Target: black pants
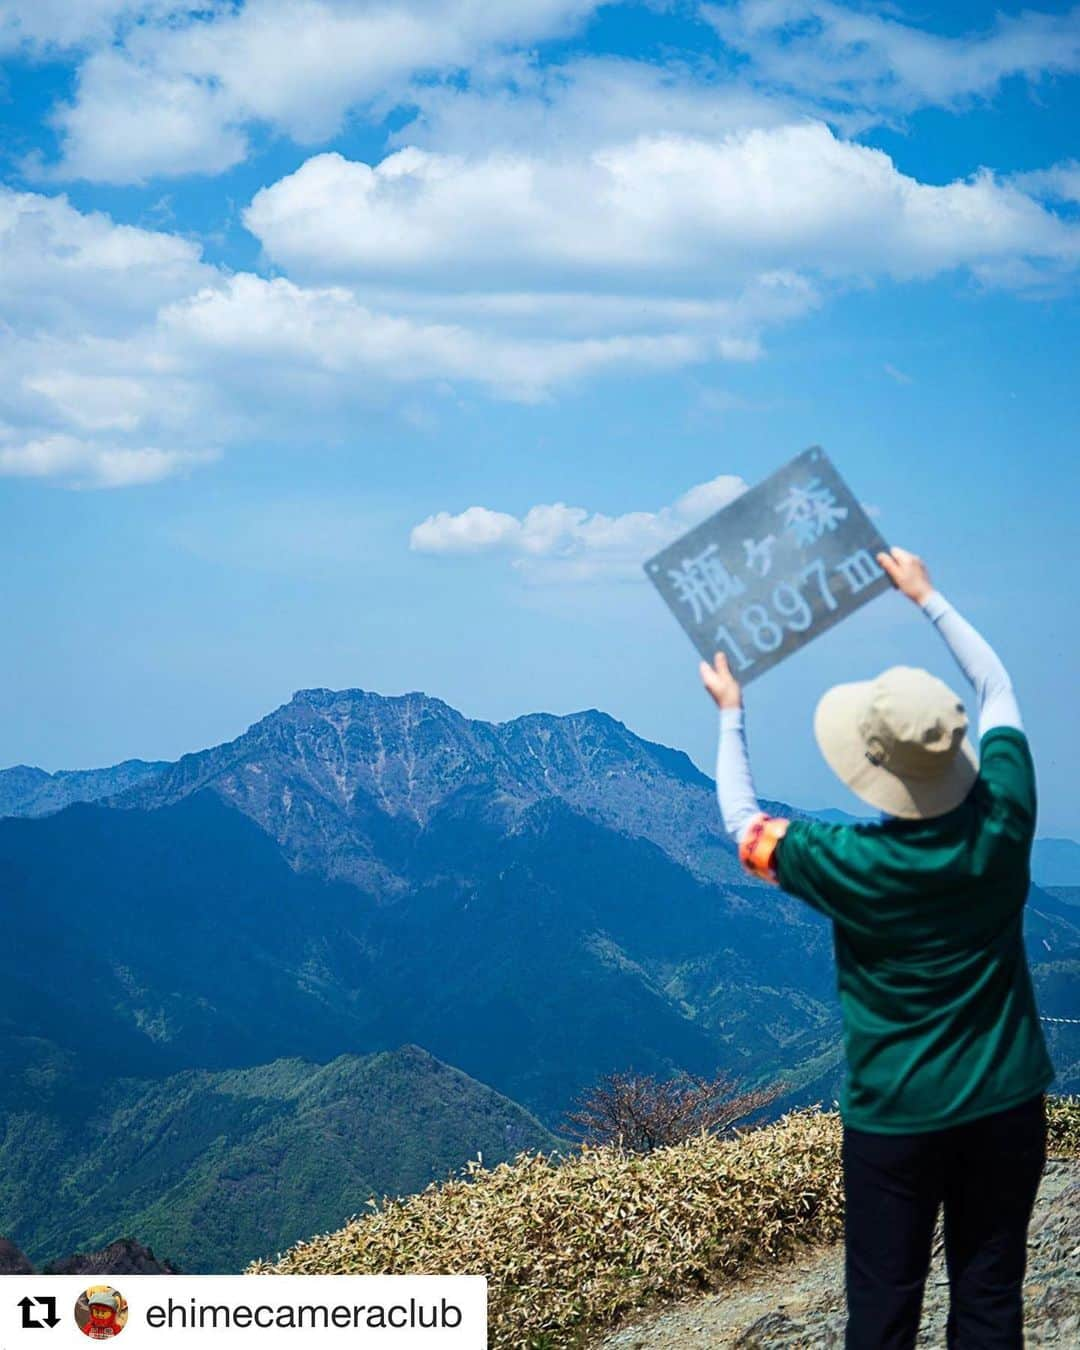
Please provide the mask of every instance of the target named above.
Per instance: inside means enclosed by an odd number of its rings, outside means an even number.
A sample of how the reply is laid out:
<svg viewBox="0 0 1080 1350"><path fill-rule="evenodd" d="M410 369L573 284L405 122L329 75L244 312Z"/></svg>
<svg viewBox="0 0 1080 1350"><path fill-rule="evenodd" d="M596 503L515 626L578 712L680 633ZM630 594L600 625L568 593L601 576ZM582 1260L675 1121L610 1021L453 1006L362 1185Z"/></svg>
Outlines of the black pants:
<svg viewBox="0 0 1080 1350"><path fill-rule="evenodd" d="M845 1233L847 1304L846 1350L910 1350L916 1341L938 1207L944 1205L945 1252L950 1288L947 1346L952 1350L1016 1350L1023 1346L1022 1286L1025 1273L1027 1230L1046 1157L1045 1095L1041 1094L1025 1103L965 1124L923 1134L889 1135L844 1128L842 1154L846 1200Z"/></svg>

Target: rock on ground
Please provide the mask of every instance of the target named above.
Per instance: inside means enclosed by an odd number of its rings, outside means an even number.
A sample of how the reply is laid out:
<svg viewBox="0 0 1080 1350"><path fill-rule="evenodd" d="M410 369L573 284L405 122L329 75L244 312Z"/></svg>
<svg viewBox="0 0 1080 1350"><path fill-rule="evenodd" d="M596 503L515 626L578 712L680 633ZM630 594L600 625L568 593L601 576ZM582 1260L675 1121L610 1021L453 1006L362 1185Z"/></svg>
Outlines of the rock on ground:
<svg viewBox="0 0 1080 1350"><path fill-rule="evenodd" d="M845 1305L842 1243L802 1250L788 1265L757 1269L724 1291L667 1308L594 1342L594 1350L718 1350L723 1346L744 1350L841 1350L844 1342ZM1029 1231L1027 1274L1025 1282L1025 1340L1027 1346L1080 1346L1080 1160L1049 1159L1046 1166ZM944 1350L948 1295L940 1215L925 1293L918 1350Z"/></svg>
<svg viewBox="0 0 1080 1350"><path fill-rule="evenodd" d="M177 1268L168 1261L156 1257L151 1249L129 1238L116 1240L100 1251L89 1253L76 1253L46 1265L41 1272L46 1275L82 1273L107 1275L178 1274Z"/></svg>
<svg viewBox="0 0 1080 1350"><path fill-rule="evenodd" d="M15 1244L5 1237L0 1237L0 1274L34 1274L34 1268L24 1253Z"/></svg>

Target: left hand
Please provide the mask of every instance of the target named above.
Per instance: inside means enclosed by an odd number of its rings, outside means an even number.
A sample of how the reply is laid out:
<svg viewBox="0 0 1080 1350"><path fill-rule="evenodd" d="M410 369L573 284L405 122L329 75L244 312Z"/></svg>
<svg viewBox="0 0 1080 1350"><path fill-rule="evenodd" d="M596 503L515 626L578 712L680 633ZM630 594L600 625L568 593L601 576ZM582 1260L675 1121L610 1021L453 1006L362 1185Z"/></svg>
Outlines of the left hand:
<svg viewBox="0 0 1080 1350"><path fill-rule="evenodd" d="M730 671L726 654L717 651L712 667L705 660L700 661L699 669L703 683L719 708L732 708L742 706L741 687Z"/></svg>
<svg viewBox="0 0 1080 1350"><path fill-rule="evenodd" d="M879 552L876 556L878 562L898 590L916 603L921 605L932 592L933 587L926 564L918 555L899 547L894 547L890 550Z"/></svg>

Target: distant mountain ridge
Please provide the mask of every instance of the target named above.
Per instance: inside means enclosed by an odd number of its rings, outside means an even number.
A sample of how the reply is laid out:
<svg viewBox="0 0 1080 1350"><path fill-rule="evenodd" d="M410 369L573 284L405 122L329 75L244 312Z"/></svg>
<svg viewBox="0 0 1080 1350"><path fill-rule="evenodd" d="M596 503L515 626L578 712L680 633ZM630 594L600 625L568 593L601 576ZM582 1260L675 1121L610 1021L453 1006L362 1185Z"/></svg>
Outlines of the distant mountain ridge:
<svg viewBox="0 0 1080 1350"><path fill-rule="evenodd" d="M532 714L497 725L468 719L438 698L318 689L301 692L231 742L186 756L101 801L34 820L0 820L0 866L12 877L11 920L30 954L8 964L0 1004L35 1010L34 1033L66 1044L68 1024L122 1048L131 1073L261 1062L284 1053L318 1057L412 1040L552 1120L574 1091L608 1067L726 1069L758 1078L789 1070L806 1090L836 1091L838 1016L829 924L803 904L745 876L722 826L712 782L683 753L645 741L605 713ZM1054 1006L1067 1001L1080 935L1075 907L1041 893L1026 918L1033 959L1065 965L1054 977ZM104 916L110 927L110 960L101 963L88 954ZM564 1044L568 1019L577 1025L572 1048Z"/></svg>
<svg viewBox="0 0 1080 1350"><path fill-rule="evenodd" d="M16 1096L6 1104L0 1206L7 1233L37 1263L73 1247L88 1251L132 1233L190 1273L241 1269L245 1262L362 1211L370 1198L413 1193L457 1170L479 1153L490 1166L524 1149L550 1152L564 1145L521 1107L413 1045L363 1057L345 1054L324 1065L291 1058L240 1070L191 1070L156 1081L121 1079L95 1085L88 1083L73 1055L24 1037L3 1064Z"/></svg>
<svg viewBox="0 0 1080 1350"><path fill-rule="evenodd" d="M404 881L385 854L405 849L435 813L465 798L480 799L507 828L535 802L553 797L626 833L649 839L706 881L744 881L720 824L711 781L683 752L642 739L611 716L596 709L565 715L531 713L499 724L468 718L441 700L418 692L388 697L364 690L304 689L232 741L184 756L177 762L130 760L108 768L50 773L26 765L0 771L0 816L42 816L82 800L153 810L206 788L238 807L275 838L292 864L394 895ZM1080 842L1037 838L1032 859L1033 880L1039 885L1080 885ZM868 819L832 807L814 811L768 803L791 813L843 824Z"/></svg>
<svg viewBox="0 0 1080 1350"><path fill-rule="evenodd" d="M779 1045L786 1062L816 1060L836 1036L828 929L818 915L744 876L720 821L712 782L682 753L644 741L607 714L533 715L496 725L468 720L437 698L304 690L232 742L189 756L116 795L34 820L0 819L0 872L14 878L9 911L25 955L0 954L0 1016L8 1006L15 1025L66 1045L77 1025L80 1041L114 1045L131 1074L260 1062L284 1053L319 1058L411 1040L553 1121L581 1086L609 1068L766 1071ZM93 958L103 919L109 920L109 960Z"/></svg>
<svg viewBox="0 0 1080 1350"><path fill-rule="evenodd" d="M778 1106L836 1099L843 1073L831 925L805 904L746 876L722 827L713 782L682 753L645 741L602 712L534 714L496 725L467 719L443 702L415 693L387 699L361 690L308 690L231 741L121 782L104 771L80 790L102 789L100 800L0 819L0 870L8 941L0 947L0 1069L26 1036L53 1046L64 1062L105 1064L112 1079L139 1079L146 1099L156 1101L153 1084L185 1074L246 1072L286 1058L322 1063L413 1045L528 1111L553 1133L576 1095L609 1071L730 1073L750 1087L781 1080L789 1090ZM1043 1013L1075 1017L1080 987L1080 912L1068 897L1035 888L1025 912L1025 937ZM30 1081L0 1071L0 1110L23 1112L20 1138L32 1151L50 1136L38 1097L53 1070L46 1066ZM1071 1024L1046 1024L1062 1092L1080 1088L1080 1056ZM50 1254L117 1235L42 1229L39 1249ZM184 1116L179 1135L200 1138L194 1117ZM20 801L31 803L38 788L23 775ZM68 1098L79 1110L78 1077L68 1075ZM299 1155L282 1155L289 1176L300 1166ZM110 1115L106 1138L129 1127ZM185 1269L184 1253L157 1243ZM130 1236L157 1241L153 1226ZM220 1251L236 1237L217 1233Z"/></svg>
<svg viewBox="0 0 1080 1350"><path fill-rule="evenodd" d="M166 761L151 762L133 759L106 768L82 770L62 770L51 774L32 766L20 765L0 771L0 816L37 817L55 812L77 802L92 802L113 796L154 777L170 766Z"/></svg>
<svg viewBox="0 0 1080 1350"><path fill-rule="evenodd" d="M319 1059L411 1041L540 1112L559 1112L574 1091L606 1069L633 1062L644 1071L666 1072L678 1065L708 1073L720 1060L753 1068L803 1029L834 1033L827 929L793 901L758 888L768 907L755 916L751 886L729 891L700 882L651 843L609 830L554 799L536 804L509 833L480 811L441 812L395 862L409 883L394 899L290 866L271 837L219 795L204 790L153 811L80 804L41 820L0 820L0 875L6 878L9 943L0 949L0 1027L6 1024L87 1053L107 1053L119 1072L142 1074L260 1062L284 1053Z"/></svg>
<svg viewBox="0 0 1080 1350"><path fill-rule="evenodd" d="M304 690L230 743L182 757L176 764L114 797L112 805L150 809L173 803L205 787L236 806L276 839L291 864L393 896L408 884L397 863L438 813L482 810L488 820L511 833L536 803L554 799L622 832L649 839L705 880L743 879L720 824L710 781L684 753L643 740L607 714L594 709L562 716L538 713L495 724L467 718L441 700L417 692L389 698L360 690Z"/></svg>

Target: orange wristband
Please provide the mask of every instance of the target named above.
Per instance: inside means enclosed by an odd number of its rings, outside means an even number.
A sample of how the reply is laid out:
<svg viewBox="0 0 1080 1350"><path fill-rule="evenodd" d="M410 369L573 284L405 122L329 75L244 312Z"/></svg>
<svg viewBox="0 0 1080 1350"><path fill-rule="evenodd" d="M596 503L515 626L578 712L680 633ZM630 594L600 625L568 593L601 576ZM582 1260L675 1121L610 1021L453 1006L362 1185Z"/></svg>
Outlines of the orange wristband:
<svg viewBox="0 0 1080 1350"><path fill-rule="evenodd" d="M785 818L772 817L763 812L754 818L739 848L740 861L745 869L753 875L771 884L778 884L774 863L776 847L788 828L790 821Z"/></svg>

